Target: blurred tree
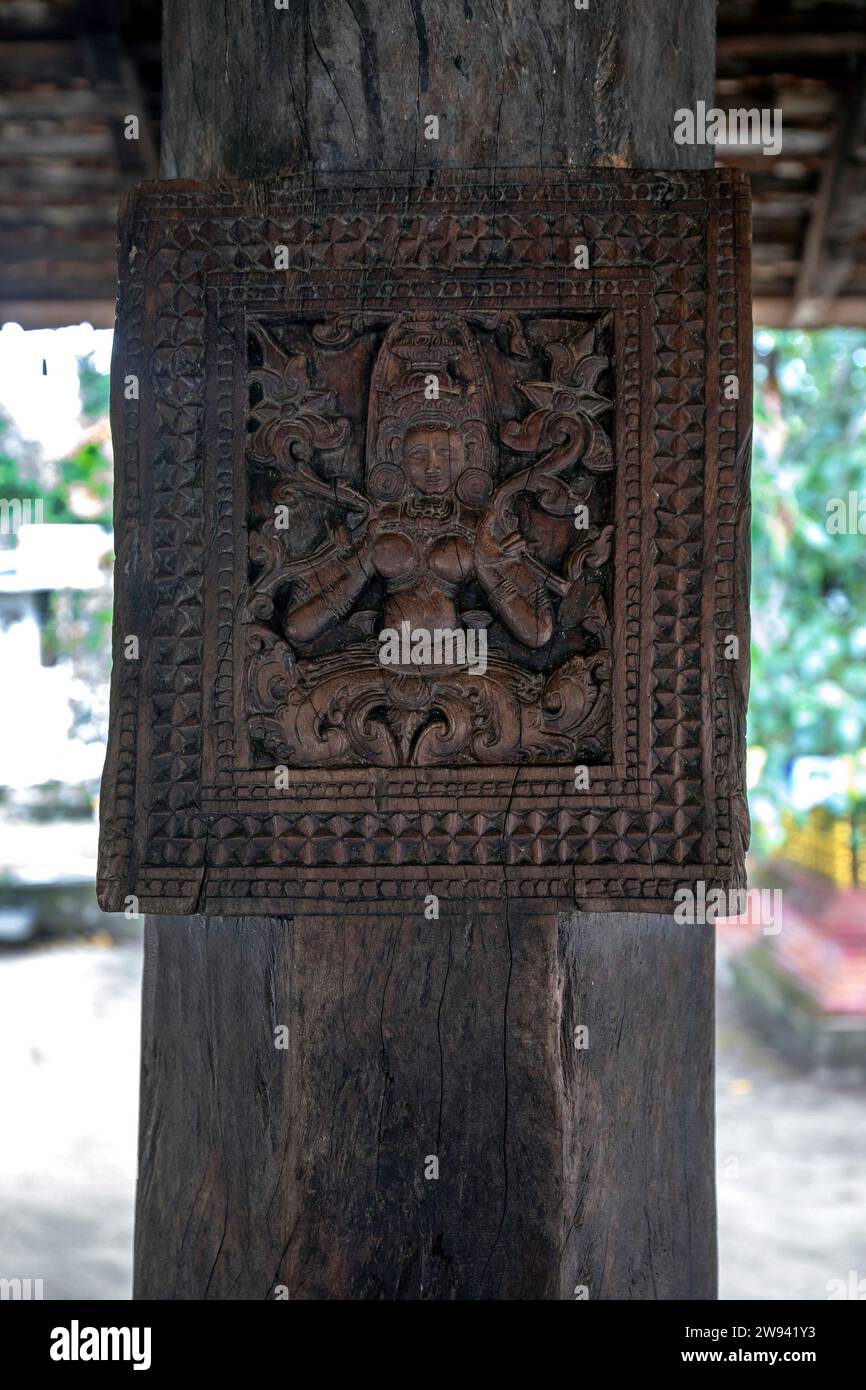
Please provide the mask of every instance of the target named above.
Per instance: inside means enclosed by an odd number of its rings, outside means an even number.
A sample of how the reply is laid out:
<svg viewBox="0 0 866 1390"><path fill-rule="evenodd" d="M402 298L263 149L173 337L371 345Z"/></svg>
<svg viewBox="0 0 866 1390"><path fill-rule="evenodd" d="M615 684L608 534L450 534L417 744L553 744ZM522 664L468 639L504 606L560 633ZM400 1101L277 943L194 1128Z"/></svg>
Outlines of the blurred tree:
<svg viewBox="0 0 866 1390"><path fill-rule="evenodd" d="M757 330L755 337L755 443L753 473L752 681L749 714L749 744L761 746L767 756L751 800L757 849L766 848L778 837L778 812L785 805L787 772L793 759L800 755L835 756L859 751L866 739L866 534L858 533L856 512L849 520L849 533L831 534L827 524L832 502L855 492L866 508L866 332L836 329L816 332Z"/></svg>
<svg viewBox="0 0 866 1390"><path fill-rule="evenodd" d="M41 458L39 451L19 438L12 422L0 414L0 497L41 501L45 523L95 522L110 530L112 522L112 466L109 447L110 434L108 424L109 376L96 370L92 356L78 358L79 388L84 429L82 441L72 454L59 460ZM70 733L85 740L105 740L107 730L108 678L111 656L111 596L110 573L106 572L104 589L84 593L52 592L44 595L43 648L53 651L55 659L70 661L79 684L77 697L73 701ZM0 544L15 545L15 535L0 538Z"/></svg>
<svg viewBox="0 0 866 1390"><path fill-rule="evenodd" d="M0 412L0 497L23 501L43 501L43 517L46 522L73 521L77 519L70 512L61 487L46 487L44 481L44 467L37 458L34 450L19 438L10 419ZM0 535L0 545L10 546L15 544L14 534Z"/></svg>
<svg viewBox="0 0 866 1390"><path fill-rule="evenodd" d="M109 405L110 376L100 372L95 367L93 353L78 358L79 389L82 407L82 415L87 422L97 420L108 415Z"/></svg>
<svg viewBox="0 0 866 1390"><path fill-rule="evenodd" d="M112 523L112 464L107 446L110 435L107 416L109 399L109 376L95 369L92 354L78 359L79 388L83 419L88 426L85 438L73 454L59 461L39 459L31 446L18 438L11 421L0 413L0 497L42 501L44 522L95 522L109 529ZM14 537L8 537L6 543L14 544Z"/></svg>

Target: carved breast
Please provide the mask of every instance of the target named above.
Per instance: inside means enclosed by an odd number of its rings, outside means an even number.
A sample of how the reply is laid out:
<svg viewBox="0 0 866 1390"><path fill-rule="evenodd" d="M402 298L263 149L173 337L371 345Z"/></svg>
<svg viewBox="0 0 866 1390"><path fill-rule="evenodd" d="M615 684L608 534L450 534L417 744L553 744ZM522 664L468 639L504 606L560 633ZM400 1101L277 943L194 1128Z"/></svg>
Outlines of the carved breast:
<svg viewBox="0 0 866 1390"><path fill-rule="evenodd" d="M430 571L437 577L450 584L458 584L468 578L472 571L472 547L464 536L458 534L447 536L434 540L429 546L426 557Z"/></svg>
<svg viewBox="0 0 866 1390"><path fill-rule="evenodd" d="M405 533L397 532L386 532L377 536L372 548L372 558L376 569L381 576L387 579L401 579L410 576L417 568L417 559L412 538Z"/></svg>
<svg viewBox="0 0 866 1390"><path fill-rule="evenodd" d="M377 536L372 549L373 562L378 573L387 579L402 581L414 576L437 579L450 586L457 585L469 577L472 571L472 545L464 534L455 532L435 535L413 534L400 530L383 532Z"/></svg>

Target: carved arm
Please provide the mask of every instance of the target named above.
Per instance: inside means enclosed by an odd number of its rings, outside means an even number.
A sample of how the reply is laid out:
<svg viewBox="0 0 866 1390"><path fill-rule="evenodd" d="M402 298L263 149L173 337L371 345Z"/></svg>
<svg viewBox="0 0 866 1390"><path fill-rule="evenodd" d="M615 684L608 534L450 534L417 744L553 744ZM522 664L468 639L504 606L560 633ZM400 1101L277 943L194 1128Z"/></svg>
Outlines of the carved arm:
<svg viewBox="0 0 866 1390"><path fill-rule="evenodd" d="M283 625L285 636L292 642L303 644L313 641L331 626L349 614L370 577L366 541L359 549L352 541L347 529L341 526L333 533L337 546L330 556L314 570L295 579Z"/></svg>
<svg viewBox="0 0 866 1390"><path fill-rule="evenodd" d="M529 556L522 536L514 530L500 536L501 528L493 511L489 510L479 525L475 543L475 572L486 593L494 611L516 638L530 648L536 649L545 645L553 635L554 627L553 611L547 584L547 571Z"/></svg>

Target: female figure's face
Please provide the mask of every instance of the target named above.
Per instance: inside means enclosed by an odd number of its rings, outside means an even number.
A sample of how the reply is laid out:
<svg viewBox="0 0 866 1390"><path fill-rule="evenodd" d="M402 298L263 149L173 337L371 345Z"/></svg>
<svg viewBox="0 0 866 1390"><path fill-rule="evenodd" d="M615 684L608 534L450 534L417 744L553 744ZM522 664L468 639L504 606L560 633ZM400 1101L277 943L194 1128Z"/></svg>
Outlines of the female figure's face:
<svg viewBox="0 0 866 1390"><path fill-rule="evenodd" d="M417 492L427 496L443 495L451 491L466 464L463 440L455 431L439 427L426 428L417 426L405 435L403 450L403 469L410 486Z"/></svg>

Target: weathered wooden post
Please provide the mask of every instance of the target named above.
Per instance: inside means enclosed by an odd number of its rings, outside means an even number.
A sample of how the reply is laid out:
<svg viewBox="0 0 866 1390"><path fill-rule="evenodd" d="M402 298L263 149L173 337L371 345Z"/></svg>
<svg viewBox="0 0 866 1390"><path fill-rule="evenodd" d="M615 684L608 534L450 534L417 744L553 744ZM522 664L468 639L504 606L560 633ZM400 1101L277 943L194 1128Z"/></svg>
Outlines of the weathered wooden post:
<svg viewBox="0 0 866 1390"><path fill-rule="evenodd" d="M713 0L466 3L252 5L166 0L162 171L167 179L256 178L257 184L151 185L123 213L114 423L121 458L119 587L113 735L104 793L103 904L139 899L147 919L135 1294L140 1298L714 1298L713 927L673 921L673 892L683 884L737 885L742 869L748 370L745 189L733 174L707 175L712 150L673 144L674 111L713 97ZM441 630L467 650L400 646ZM739 377L740 406L723 398L726 377ZM380 638L392 629L398 641L388 665Z"/></svg>

